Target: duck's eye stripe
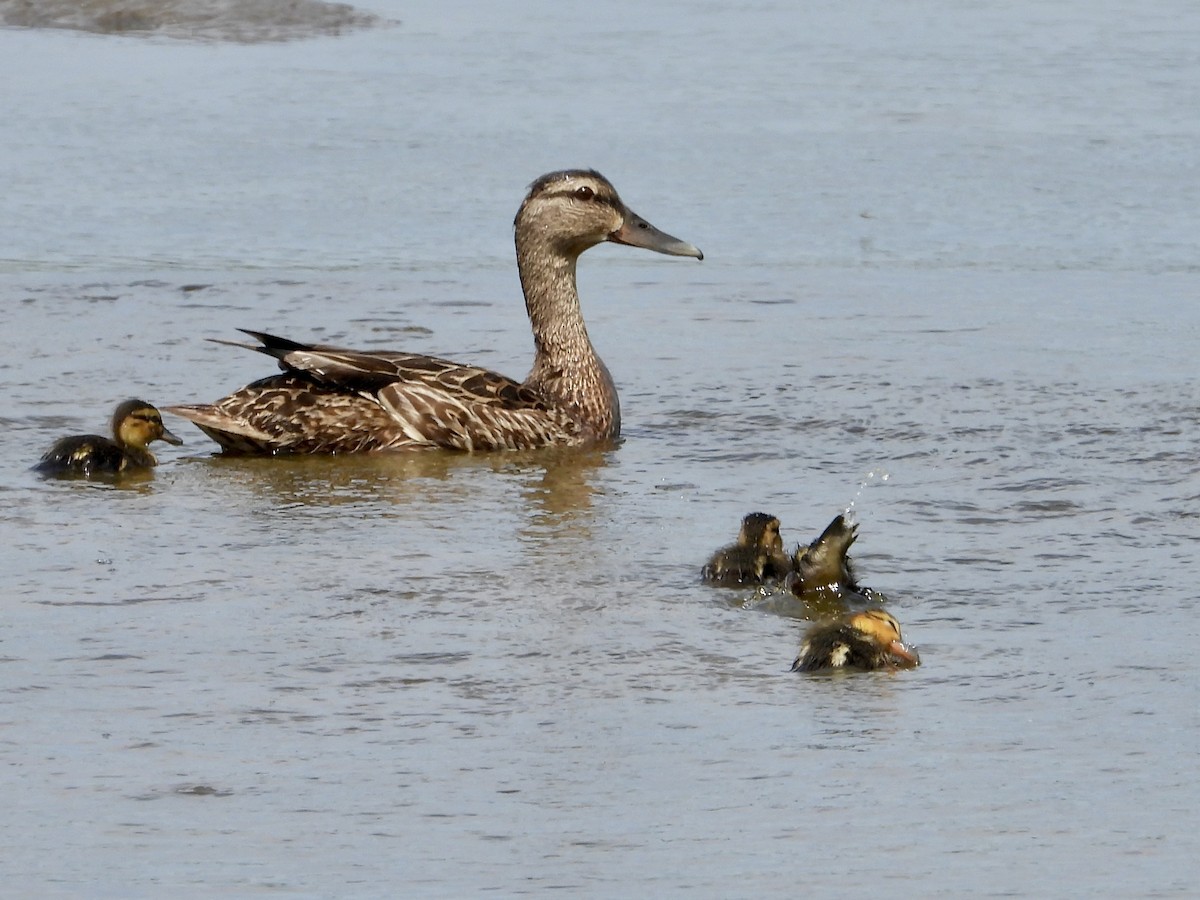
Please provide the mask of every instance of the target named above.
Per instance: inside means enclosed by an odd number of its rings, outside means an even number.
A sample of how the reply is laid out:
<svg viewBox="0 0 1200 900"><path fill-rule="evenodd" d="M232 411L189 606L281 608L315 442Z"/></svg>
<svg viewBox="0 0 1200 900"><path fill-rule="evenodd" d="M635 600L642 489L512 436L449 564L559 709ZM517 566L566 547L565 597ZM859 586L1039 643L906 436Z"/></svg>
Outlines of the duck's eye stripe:
<svg viewBox="0 0 1200 900"><path fill-rule="evenodd" d="M612 197L605 194L598 193L590 187L584 186L564 191L554 191L545 193L539 196L547 199L551 198L564 197L606 205L612 207L617 206Z"/></svg>

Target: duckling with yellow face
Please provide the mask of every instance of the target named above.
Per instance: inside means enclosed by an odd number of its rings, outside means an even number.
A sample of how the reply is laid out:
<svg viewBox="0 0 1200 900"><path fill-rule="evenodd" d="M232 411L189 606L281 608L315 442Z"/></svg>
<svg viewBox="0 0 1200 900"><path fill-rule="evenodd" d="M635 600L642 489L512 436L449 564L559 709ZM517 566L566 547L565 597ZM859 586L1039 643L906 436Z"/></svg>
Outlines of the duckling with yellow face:
<svg viewBox="0 0 1200 900"><path fill-rule="evenodd" d="M717 585L733 587L751 584L760 584L767 578L783 577L792 566L783 549L779 518L757 511L744 517L736 543L717 551L702 570L703 580Z"/></svg>
<svg viewBox="0 0 1200 900"><path fill-rule="evenodd" d="M911 668L921 664L916 649L904 643L899 623L894 617L882 609L870 609L845 617L813 626L805 636L791 670L798 672L816 672L841 669L866 671L882 669Z"/></svg>
<svg viewBox="0 0 1200 900"><path fill-rule="evenodd" d="M34 468L45 475L95 477L111 476L148 469L157 465L157 460L148 447L151 442L161 440L174 445L181 445L183 441L164 426L158 409L142 400L130 399L117 406L112 418L113 439L93 434L65 437L55 443Z"/></svg>

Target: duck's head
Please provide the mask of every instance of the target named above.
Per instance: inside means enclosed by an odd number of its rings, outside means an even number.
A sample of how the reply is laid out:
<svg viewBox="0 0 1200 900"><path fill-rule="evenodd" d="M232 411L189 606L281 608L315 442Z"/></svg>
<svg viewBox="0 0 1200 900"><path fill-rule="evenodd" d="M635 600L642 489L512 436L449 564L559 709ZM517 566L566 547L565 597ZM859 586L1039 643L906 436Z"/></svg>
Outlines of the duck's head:
<svg viewBox="0 0 1200 900"><path fill-rule="evenodd" d="M124 446L145 449L152 441L161 440L177 446L184 442L164 426L159 410L146 402L134 398L120 404L115 411L112 420L112 431L118 443Z"/></svg>
<svg viewBox="0 0 1200 900"><path fill-rule="evenodd" d="M919 665L920 659L916 650L904 643L898 621L884 610L876 608L857 613L850 617L848 624L856 630L863 634L888 654L896 665L907 667Z"/></svg>
<svg viewBox="0 0 1200 900"><path fill-rule="evenodd" d="M757 512L744 516L738 538L738 545L758 548L773 554L782 554L783 550L779 519L768 514Z"/></svg>
<svg viewBox="0 0 1200 900"><path fill-rule="evenodd" d="M595 170L565 170L546 174L534 181L517 214L514 225L519 243L530 240L547 241L564 256L576 257L586 249L606 241L644 248L665 254L703 259L703 254L698 248L659 230L626 207L609 181Z"/></svg>

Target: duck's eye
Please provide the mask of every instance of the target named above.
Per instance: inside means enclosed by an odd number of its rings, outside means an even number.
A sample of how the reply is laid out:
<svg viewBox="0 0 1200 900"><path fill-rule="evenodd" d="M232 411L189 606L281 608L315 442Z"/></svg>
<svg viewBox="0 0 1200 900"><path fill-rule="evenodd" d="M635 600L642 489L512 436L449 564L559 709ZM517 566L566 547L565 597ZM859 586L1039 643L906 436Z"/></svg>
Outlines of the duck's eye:
<svg viewBox="0 0 1200 900"><path fill-rule="evenodd" d="M588 201L594 199L595 193L593 189L587 186L582 186L577 188L574 193L577 199Z"/></svg>

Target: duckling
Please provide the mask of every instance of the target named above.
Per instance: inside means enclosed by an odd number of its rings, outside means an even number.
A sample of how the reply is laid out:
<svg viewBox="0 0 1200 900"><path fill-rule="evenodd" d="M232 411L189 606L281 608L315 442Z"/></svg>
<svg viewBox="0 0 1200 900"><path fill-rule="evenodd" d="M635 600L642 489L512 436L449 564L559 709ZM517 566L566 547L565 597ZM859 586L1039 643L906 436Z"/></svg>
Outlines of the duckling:
<svg viewBox="0 0 1200 900"><path fill-rule="evenodd" d="M737 586L762 583L766 578L783 577L790 569L790 561L783 550L779 518L758 511L744 517L736 543L717 551L701 571L705 581L723 586Z"/></svg>
<svg viewBox="0 0 1200 900"><path fill-rule="evenodd" d="M871 589L863 589L858 585L848 551L856 539L857 525L848 523L844 515L838 515L820 536L808 545L800 545L795 552L787 584L791 592L802 599L839 598L847 594L861 594Z"/></svg>
<svg viewBox="0 0 1200 900"><path fill-rule="evenodd" d="M65 437L56 442L44 455L34 469L46 475L107 476L151 468L157 465L157 460L147 447L152 441L161 440L174 445L183 444L182 440L167 429L163 424L159 410L142 400L130 399L117 406L112 418L113 439L92 434Z"/></svg>
<svg viewBox="0 0 1200 900"><path fill-rule="evenodd" d="M874 608L812 627L803 640L797 657L792 666L792 671L813 672L836 669L874 670L917 667L920 663L918 652L903 642L900 626L894 617L882 609Z"/></svg>

